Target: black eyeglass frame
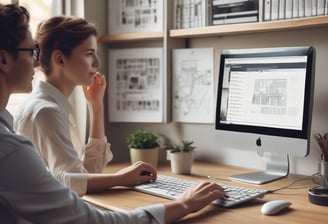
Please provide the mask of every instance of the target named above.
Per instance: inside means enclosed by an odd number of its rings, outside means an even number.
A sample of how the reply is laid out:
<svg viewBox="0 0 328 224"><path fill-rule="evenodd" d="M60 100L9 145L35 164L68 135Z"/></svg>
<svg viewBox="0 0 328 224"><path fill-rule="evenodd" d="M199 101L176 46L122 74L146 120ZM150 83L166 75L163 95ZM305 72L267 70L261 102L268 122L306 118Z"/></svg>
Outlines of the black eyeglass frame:
<svg viewBox="0 0 328 224"><path fill-rule="evenodd" d="M33 57L35 60L39 60L40 50L39 45L37 44L35 44L34 48L16 48L16 51L29 51L31 52Z"/></svg>

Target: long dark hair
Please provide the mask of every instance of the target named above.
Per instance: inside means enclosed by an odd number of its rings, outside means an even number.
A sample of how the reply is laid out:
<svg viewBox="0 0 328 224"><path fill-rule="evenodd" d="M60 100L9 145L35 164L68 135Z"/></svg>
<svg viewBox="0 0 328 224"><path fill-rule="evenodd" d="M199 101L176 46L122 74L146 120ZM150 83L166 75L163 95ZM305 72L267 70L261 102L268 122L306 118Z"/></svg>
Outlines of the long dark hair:
<svg viewBox="0 0 328 224"><path fill-rule="evenodd" d="M0 4L0 49L6 50L14 56L12 57L17 57L17 52L16 50L21 42L26 38L26 33L29 28L29 24L30 16L27 10L23 7L16 4L8 4L6 5Z"/></svg>
<svg viewBox="0 0 328 224"><path fill-rule="evenodd" d="M66 16L57 16L49 19L39 24L36 35L36 41L38 42L40 49L40 62L42 71L47 75L51 72L51 67L50 60L52 52L57 49L61 51L66 56L70 56L73 49L79 45L85 40L92 35L98 36L97 30L94 25L81 18Z"/></svg>

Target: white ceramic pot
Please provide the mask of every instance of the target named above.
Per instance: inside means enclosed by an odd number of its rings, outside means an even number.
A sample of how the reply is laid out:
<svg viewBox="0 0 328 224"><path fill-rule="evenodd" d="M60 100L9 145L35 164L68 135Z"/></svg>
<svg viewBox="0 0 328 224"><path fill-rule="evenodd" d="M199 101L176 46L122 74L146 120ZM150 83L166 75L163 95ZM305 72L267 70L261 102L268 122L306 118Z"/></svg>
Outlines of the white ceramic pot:
<svg viewBox="0 0 328 224"><path fill-rule="evenodd" d="M190 174L191 172L192 166L194 159L194 151L190 151L188 152L177 152L173 153L169 152L169 156L171 164L171 171L176 174Z"/></svg>
<svg viewBox="0 0 328 224"><path fill-rule="evenodd" d="M152 166L156 168L158 165L158 148L156 147L157 148L144 149L140 149L130 148L130 156L131 162L132 164L138 161L141 161L146 162L152 164Z"/></svg>

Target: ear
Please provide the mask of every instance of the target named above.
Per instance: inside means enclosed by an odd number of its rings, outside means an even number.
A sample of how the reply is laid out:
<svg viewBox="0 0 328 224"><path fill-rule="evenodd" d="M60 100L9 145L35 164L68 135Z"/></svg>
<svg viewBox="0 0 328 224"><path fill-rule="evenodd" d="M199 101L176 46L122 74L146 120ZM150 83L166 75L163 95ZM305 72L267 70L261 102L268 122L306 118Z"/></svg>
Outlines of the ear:
<svg viewBox="0 0 328 224"><path fill-rule="evenodd" d="M54 50L51 57L54 64L59 67L63 67L64 65L64 57L63 53L59 50Z"/></svg>
<svg viewBox="0 0 328 224"><path fill-rule="evenodd" d="M0 50L0 70L4 72L6 72L8 69L9 68L8 63L9 63L11 59L9 53L4 50Z"/></svg>

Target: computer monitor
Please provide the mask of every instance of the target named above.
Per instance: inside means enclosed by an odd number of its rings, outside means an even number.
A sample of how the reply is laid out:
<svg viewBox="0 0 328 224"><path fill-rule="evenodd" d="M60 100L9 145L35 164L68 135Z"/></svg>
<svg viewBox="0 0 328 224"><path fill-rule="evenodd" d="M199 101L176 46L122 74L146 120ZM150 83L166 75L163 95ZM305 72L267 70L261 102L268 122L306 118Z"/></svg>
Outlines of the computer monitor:
<svg viewBox="0 0 328 224"><path fill-rule="evenodd" d="M289 156L299 156L304 157L308 155L309 149L314 77L314 59L315 51L313 47L303 46L299 47L267 48L242 49L222 50L220 60L215 128L221 131L224 138L232 138L224 150L238 149L257 150L259 154L267 153L270 158L266 165L266 170L259 172L233 175L230 179L257 184L263 184L287 176L289 172Z"/></svg>

